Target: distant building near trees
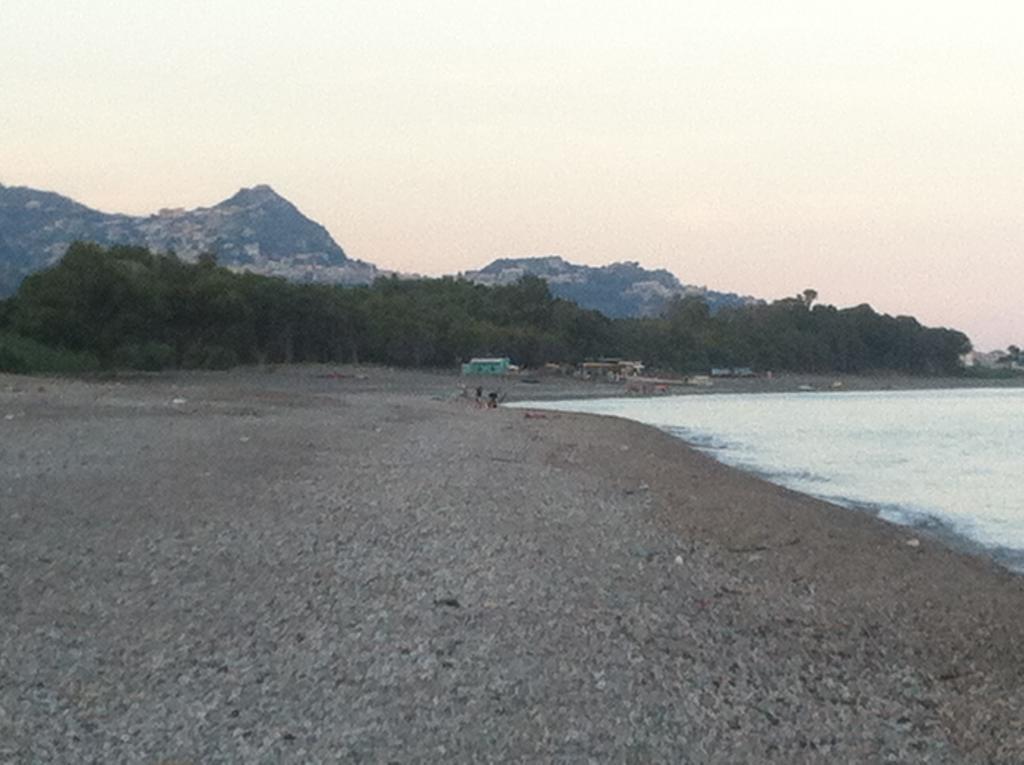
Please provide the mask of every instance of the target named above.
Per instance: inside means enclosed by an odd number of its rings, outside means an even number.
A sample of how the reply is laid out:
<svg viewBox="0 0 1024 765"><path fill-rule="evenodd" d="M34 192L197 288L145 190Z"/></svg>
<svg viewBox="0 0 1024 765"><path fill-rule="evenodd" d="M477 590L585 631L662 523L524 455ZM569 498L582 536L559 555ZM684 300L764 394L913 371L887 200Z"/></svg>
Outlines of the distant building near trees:
<svg viewBox="0 0 1024 765"><path fill-rule="evenodd" d="M1019 352L1016 356L1013 352L1014 345L1008 351L999 350L987 352L971 351L962 355L960 359L963 366L969 368L997 369L1018 368L1024 365L1019 365Z"/></svg>
<svg viewBox="0 0 1024 765"><path fill-rule="evenodd" d="M612 381L618 381L641 374L645 368L643 363L639 361L634 361L617 358L604 358L594 361L586 361L579 364L577 374L583 379L603 378Z"/></svg>
<svg viewBox="0 0 1024 765"><path fill-rule="evenodd" d="M512 371L512 365L508 357L476 357L467 362L462 364L462 375L504 375Z"/></svg>
<svg viewBox="0 0 1024 765"><path fill-rule="evenodd" d="M723 378L728 377L755 377L756 374L751 367L713 367L710 371L711 377Z"/></svg>

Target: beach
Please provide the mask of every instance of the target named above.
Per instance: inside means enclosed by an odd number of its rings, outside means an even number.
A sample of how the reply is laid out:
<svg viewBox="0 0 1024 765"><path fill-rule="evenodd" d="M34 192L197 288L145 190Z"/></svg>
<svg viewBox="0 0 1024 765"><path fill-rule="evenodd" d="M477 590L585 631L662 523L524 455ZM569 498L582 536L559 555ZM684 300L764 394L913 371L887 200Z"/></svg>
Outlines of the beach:
<svg viewBox="0 0 1024 765"><path fill-rule="evenodd" d="M76 380L0 376L0 762L477 762L1024 762L1024 647L1024 578L909 529L780 488L725 466L655 429L613 418L477 406L458 376L363 367L304 367ZM508 387L510 400L608 394L612 386L543 381ZM716 383L715 392L746 385L807 385L804 379Z"/></svg>

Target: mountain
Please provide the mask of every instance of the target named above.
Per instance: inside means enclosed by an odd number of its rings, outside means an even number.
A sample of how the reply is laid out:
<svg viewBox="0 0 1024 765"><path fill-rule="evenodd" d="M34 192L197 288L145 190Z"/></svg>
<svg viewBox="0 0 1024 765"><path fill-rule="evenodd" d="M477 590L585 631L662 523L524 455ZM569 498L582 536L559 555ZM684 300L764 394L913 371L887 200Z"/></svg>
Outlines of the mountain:
<svg viewBox="0 0 1024 765"><path fill-rule="evenodd" d="M682 284L676 276L664 269L648 270L633 262L620 262L601 267L594 267L570 263L558 256L497 259L480 270L465 273L463 277L480 284L492 285L511 284L525 275L534 275L544 279L555 296L570 300L585 308L597 310L610 317L653 316L661 312L668 302L676 296L695 296L705 300L713 313L724 307L742 306L759 301L752 297L713 291L703 287Z"/></svg>
<svg viewBox="0 0 1024 765"><path fill-rule="evenodd" d="M0 296L13 293L24 276L58 261L72 240L81 239L104 244L138 244L157 252L173 252L189 262L206 252L216 253L219 263L233 269L285 277L297 281L368 283L379 274L374 265L349 258L323 227L302 214L294 205L266 185L242 189L230 198L211 207L189 210L168 208L148 217L101 213L58 194L22 187L0 186Z"/></svg>
<svg viewBox="0 0 1024 765"><path fill-rule="evenodd" d="M216 253L219 263L232 269L284 277L293 281L362 284L386 273L369 263L350 259L322 226L306 217L294 205L265 184L243 189L215 206L192 209L165 209L147 217L102 213L58 194L24 187L0 186L0 298L14 292L24 277L58 261L73 240L89 240L104 245L137 244L159 253L173 252L186 261L195 261L202 253ZM553 294L612 317L657 315L674 296L696 296L706 300L713 312L723 307L757 302L752 298L685 284L665 269L649 270L634 262L621 262L601 267L572 264L557 256L496 260L478 271L467 272L464 277L480 284L509 284L528 274L546 279Z"/></svg>

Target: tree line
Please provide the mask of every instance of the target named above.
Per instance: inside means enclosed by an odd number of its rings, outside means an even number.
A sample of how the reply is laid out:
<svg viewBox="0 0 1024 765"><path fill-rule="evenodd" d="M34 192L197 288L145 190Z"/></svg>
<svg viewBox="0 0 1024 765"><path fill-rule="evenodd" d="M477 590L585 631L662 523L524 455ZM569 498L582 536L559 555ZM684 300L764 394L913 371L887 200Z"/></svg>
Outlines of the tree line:
<svg viewBox="0 0 1024 765"><path fill-rule="evenodd" d="M383 278L368 286L303 284L222 268L211 255L192 263L134 246L103 247L78 241L55 266L28 276L13 297L0 303L0 368L33 372L28 347L42 353L65 353L82 368L226 368L237 364L311 362L366 362L415 367L449 367L476 354L509 356L521 366L534 367L549 362L571 363L602 356L636 357L655 369L685 373L706 372L710 366L748 366L758 370L853 373L886 370L917 374L950 374L960 372L960 355L971 349L968 338L959 331L924 327L913 318L882 315L865 305L844 309L814 303L814 291L776 302L721 310L714 314L697 298L677 299L657 318L612 319L551 295L544 280L531 276L507 286L482 286L458 278L420 279Z"/></svg>

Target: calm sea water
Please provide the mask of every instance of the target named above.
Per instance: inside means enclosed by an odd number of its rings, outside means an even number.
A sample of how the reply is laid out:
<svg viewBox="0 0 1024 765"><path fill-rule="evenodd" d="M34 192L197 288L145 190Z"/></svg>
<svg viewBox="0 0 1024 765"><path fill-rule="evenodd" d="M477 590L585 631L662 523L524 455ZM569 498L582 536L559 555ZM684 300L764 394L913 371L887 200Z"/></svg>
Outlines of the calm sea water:
<svg viewBox="0 0 1024 765"><path fill-rule="evenodd" d="M969 389L965 390L767 394L713 394L640 399L609 399L528 404L536 408L615 415L653 425L681 437L725 463L759 473L775 483L846 506L870 509L892 522L931 527L972 547L981 546L1010 568L1024 572L1024 390Z"/></svg>

